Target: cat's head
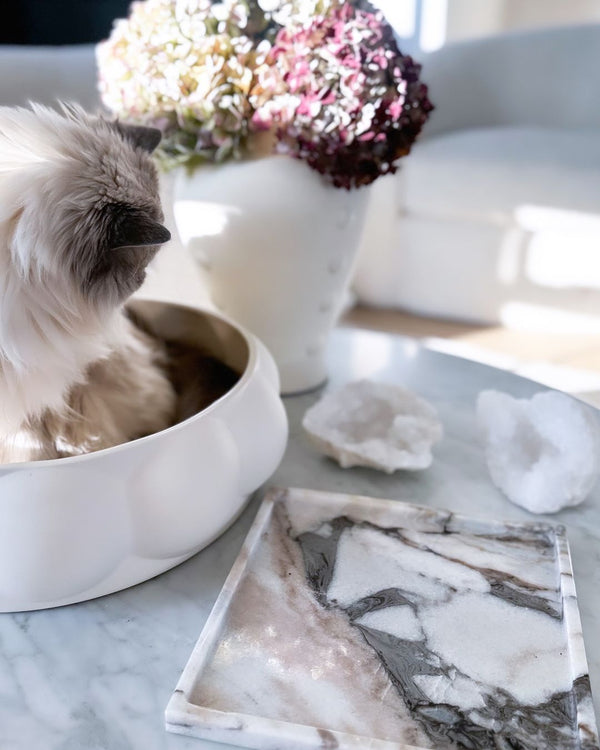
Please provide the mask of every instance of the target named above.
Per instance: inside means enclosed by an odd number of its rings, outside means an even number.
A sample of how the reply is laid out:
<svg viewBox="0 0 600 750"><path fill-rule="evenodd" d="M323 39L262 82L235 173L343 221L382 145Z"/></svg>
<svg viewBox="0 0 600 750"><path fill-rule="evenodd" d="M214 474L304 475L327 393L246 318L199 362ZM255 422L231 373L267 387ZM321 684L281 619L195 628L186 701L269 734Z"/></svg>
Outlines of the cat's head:
<svg viewBox="0 0 600 750"><path fill-rule="evenodd" d="M170 240L170 233L163 225L156 169L150 155L161 139L159 130L110 121L89 115L75 107L64 107L61 113L34 105L31 110L10 110L0 107L0 179L4 163L22 189L21 194L10 191L14 210L8 243L12 259L23 278L66 289L87 304L105 309L121 304L143 283L147 266L162 244ZM11 166L10 159L21 164L19 170ZM22 150L30 148L29 157ZM11 156L11 140L15 151ZM21 124L21 134L15 134Z"/></svg>

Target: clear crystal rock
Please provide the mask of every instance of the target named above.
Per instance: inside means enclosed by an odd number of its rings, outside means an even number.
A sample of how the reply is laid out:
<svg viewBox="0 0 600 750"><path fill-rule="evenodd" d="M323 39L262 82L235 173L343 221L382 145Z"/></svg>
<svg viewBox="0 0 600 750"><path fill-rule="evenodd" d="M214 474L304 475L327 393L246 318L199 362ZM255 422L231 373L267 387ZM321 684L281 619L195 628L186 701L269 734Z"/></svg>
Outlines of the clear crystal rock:
<svg viewBox="0 0 600 750"><path fill-rule="evenodd" d="M484 391L479 394L477 406L478 419L484 434L487 463L494 484L514 503L534 513L551 513L581 503L593 488L598 476L600 465L600 423L591 408L569 396L555 391L540 392L530 399L517 399L499 391Z"/></svg>
<svg viewBox="0 0 600 750"><path fill-rule="evenodd" d="M367 466L391 473L399 469L415 470L427 468L432 462L431 446L442 438L443 430L435 410L428 402L400 386L367 380L362 380L348 384L336 391L327 393L304 414L303 426L313 442L324 454L333 458L344 468L355 466Z"/></svg>

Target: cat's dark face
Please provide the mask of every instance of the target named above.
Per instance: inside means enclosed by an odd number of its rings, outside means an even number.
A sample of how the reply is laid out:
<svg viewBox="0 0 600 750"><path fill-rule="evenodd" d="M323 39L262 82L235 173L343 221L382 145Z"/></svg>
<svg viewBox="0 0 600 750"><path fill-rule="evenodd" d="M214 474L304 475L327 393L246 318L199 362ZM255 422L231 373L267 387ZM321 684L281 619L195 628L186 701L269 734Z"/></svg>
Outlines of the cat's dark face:
<svg viewBox="0 0 600 750"><path fill-rule="evenodd" d="M73 258L72 270L86 296L99 297L107 295L120 301L128 297L141 286L145 278L147 266L154 257L162 244L170 240L171 234L161 223L163 219L162 212L151 206L142 206L124 203L114 203L101 208L94 219L100 228L95 258L84 258L80 253Z"/></svg>
<svg viewBox="0 0 600 750"><path fill-rule="evenodd" d="M87 131L78 132L67 161L46 191L44 201L49 218L48 225L49 239L54 258L55 273L69 274L78 291L89 303L103 307L115 306L123 302L143 284L147 266L163 243L170 239L170 233L162 224L163 216L159 197L157 172L150 155L160 140L160 132L154 129L90 120Z"/></svg>

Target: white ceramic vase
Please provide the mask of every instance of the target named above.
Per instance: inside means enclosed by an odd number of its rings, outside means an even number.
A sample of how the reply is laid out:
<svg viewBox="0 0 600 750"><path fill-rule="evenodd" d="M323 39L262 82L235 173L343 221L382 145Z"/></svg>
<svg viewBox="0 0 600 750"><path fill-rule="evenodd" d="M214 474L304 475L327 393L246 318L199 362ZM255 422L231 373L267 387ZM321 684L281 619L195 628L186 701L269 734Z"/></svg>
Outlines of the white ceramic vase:
<svg viewBox="0 0 600 750"><path fill-rule="evenodd" d="M369 190L364 188L350 191L334 187L304 163L286 156L277 155L258 159L199 168L190 174L182 170L174 179L174 211L178 232L194 258L207 270L211 297L216 307L257 335L272 353L280 372L282 394L296 393L316 387L326 379L326 347L329 334L343 305L361 238Z"/></svg>

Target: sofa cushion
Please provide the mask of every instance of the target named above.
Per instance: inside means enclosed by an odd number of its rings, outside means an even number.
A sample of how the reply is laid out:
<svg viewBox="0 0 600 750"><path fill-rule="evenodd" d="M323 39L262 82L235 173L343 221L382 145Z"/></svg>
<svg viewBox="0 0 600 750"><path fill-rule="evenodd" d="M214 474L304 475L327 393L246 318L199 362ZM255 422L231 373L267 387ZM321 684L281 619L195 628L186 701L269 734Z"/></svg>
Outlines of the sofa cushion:
<svg viewBox="0 0 600 750"><path fill-rule="evenodd" d="M503 319L508 305L517 304L600 315L598 256L600 249L600 131L505 127L459 131L418 143L397 176L380 180L371 187L371 202L353 286L360 301L366 304L407 309L422 314L493 324Z"/></svg>
<svg viewBox="0 0 600 750"><path fill-rule="evenodd" d="M600 191L598 181L600 170L600 130L571 130L512 126L457 131L419 142L402 165L400 172L400 207L410 213L432 217L483 220L504 223L512 220L515 209L530 205L600 214Z"/></svg>

